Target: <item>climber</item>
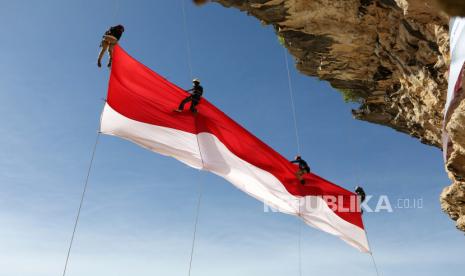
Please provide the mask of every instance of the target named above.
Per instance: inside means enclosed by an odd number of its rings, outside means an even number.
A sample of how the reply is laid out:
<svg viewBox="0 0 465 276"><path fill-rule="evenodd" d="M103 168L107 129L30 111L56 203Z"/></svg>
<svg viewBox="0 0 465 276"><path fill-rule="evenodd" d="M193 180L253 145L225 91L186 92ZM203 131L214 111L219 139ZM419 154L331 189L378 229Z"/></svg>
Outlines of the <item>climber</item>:
<svg viewBox="0 0 465 276"><path fill-rule="evenodd" d="M358 199L359 197L359 204L361 204L365 201L366 195L366 194L363 188L359 186L356 186L354 192L355 190L355 194L356 192ZM363 215L363 211L361 208L360 210Z"/></svg>
<svg viewBox="0 0 465 276"><path fill-rule="evenodd" d="M300 169L296 172L296 176L299 180L301 184L305 184L305 180L303 179L303 175L307 173L310 173L310 168L305 160L302 159L300 155L297 155L293 161L290 161L291 163L298 164L299 168Z"/></svg>
<svg viewBox="0 0 465 276"><path fill-rule="evenodd" d="M124 31L124 26L120 25L110 27L104 34L102 37L101 45L100 43L101 50L99 54L97 63L98 67L101 67L101 61L104 54L108 49L108 51L109 56L108 67L111 67L113 50L114 46L117 44L121 37Z"/></svg>
<svg viewBox="0 0 465 276"><path fill-rule="evenodd" d="M366 194L363 188L358 186L355 187L355 192L359 197L360 199L360 203L363 203L365 201L366 195Z"/></svg>
<svg viewBox="0 0 465 276"><path fill-rule="evenodd" d="M200 80L196 78L192 80L193 84L193 88L192 88L186 91L191 91L192 93L181 102L179 106L175 111L178 112L182 112L184 109L184 105L189 102L191 102L190 111L194 113L198 113L196 107L199 103L203 94L203 88L200 84Z"/></svg>

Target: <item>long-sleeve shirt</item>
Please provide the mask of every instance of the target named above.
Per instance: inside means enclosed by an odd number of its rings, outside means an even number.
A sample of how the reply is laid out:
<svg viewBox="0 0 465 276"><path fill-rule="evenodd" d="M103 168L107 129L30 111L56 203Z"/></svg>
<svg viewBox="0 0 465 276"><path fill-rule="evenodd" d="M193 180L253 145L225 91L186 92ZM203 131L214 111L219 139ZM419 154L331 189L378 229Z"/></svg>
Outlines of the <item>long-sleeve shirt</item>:
<svg viewBox="0 0 465 276"><path fill-rule="evenodd" d="M203 87L199 85L193 85L195 86L187 91L192 91L192 96L196 99L200 99L202 97L203 93Z"/></svg>
<svg viewBox="0 0 465 276"><path fill-rule="evenodd" d="M290 163L298 164L299 168L299 169L304 170L310 172L310 168L305 160L301 159L297 159L289 162L292 162Z"/></svg>
<svg viewBox="0 0 465 276"><path fill-rule="evenodd" d="M359 187L357 187L355 191L355 192L360 198L361 202L365 202L364 201L366 197L366 194L363 188Z"/></svg>

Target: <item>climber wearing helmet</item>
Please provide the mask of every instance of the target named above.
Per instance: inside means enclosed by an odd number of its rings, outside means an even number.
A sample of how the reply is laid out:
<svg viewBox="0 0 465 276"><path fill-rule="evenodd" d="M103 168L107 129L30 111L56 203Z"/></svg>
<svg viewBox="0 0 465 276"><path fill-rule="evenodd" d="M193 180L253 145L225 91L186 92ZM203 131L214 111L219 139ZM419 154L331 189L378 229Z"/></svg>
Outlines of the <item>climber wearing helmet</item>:
<svg viewBox="0 0 465 276"><path fill-rule="evenodd" d="M200 80L196 78L197 79L193 79L193 88L192 88L186 91L193 92L181 102L177 110L174 110L178 112L182 112L186 103L191 102L190 110L191 112L196 113L197 111L196 107L199 103L203 94L203 88L200 84Z"/></svg>
<svg viewBox="0 0 465 276"><path fill-rule="evenodd" d="M293 161L290 161L291 163L298 164L299 168L300 169L296 172L296 176L299 180L301 184L305 184L305 180L303 179L303 175L307 173L310 173L310 168L305 160L302 159L300 155L297 155Z"/></svg>
<svg viewBox="0 0 465 276"><path fill-rule="evenodd" d="M117 44L121 37L124 31L124 26L120 25L110 27L104 34L102 38L101 45L100 43L101 50L99 54L97 63L98 67L101 67L101 61L103 56L106 51L108 51L109 57L108 65L106 66L110 67L112 62L112 55L114 46Z"/></svg>

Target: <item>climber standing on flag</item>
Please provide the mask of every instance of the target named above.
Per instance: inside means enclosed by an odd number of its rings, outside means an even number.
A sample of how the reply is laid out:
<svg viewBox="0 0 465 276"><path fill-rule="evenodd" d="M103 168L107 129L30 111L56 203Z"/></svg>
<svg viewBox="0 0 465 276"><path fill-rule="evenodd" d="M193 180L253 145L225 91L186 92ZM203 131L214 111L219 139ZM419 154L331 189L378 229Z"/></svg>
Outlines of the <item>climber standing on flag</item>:
<svg viewBox="0 0 465 276"><path fill-rule="evenodd" d="M310 173L310 168L305 160L302 159L300 155L297 155L293 161L290 161L291 163L298 164L299 168L300 169L296 172L296 176L299 180L301 184L305 184L305 180L303 179L303 175L307 173Z"/></svg>
<svg viewBox="0 0 465 276"><path fill-rule="evenodd" d="M124 26L122 25L118 25L116 26L110 27L104 34L102 38L101 45L100 43L101 50L99 54L97 63L98 67L101 67L101 61L103 56L106 51L108 51L109 56L109 60L107 66L111 67L113 51L114 46L117 44L121 37L124 31Z"/></svg>
<svg viewBox="0 0 465 276"><path fill-rule="evenodd" d="M192 88L186 91L191 92L193 92L181 102L177 110L174 111L181 112L182 112L186 103L191 102L190 111L194 113L198 113L196 107L199 103L203 94L203 88L200 84L200 80L196 78L192 80L193 84L193 88Z"/></svg>

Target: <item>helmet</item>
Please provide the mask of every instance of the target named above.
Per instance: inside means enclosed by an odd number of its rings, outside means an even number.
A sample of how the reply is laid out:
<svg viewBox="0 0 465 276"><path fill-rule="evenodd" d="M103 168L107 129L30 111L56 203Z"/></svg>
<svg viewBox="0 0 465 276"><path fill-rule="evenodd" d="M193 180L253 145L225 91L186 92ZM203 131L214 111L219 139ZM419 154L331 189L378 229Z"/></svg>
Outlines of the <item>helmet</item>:
<svg viewBox="0 0 465 276"><path fill-rule="evenodd" d="M301 159L301 156L300 155L296 155L295 158L296 160Z"/></svg>
<svg viewBox="0 0 465 276"><path fill-rule="evenodd" d="M200 80L197 78L195 78L191 81L194 83L200 83Z"/></svg>
<svg viewBox="0 0 465 276"><path fill-rule="evenodd" d="M117 25L116 28L121 29L124 33L124 26L122 25Z"/></svg>

